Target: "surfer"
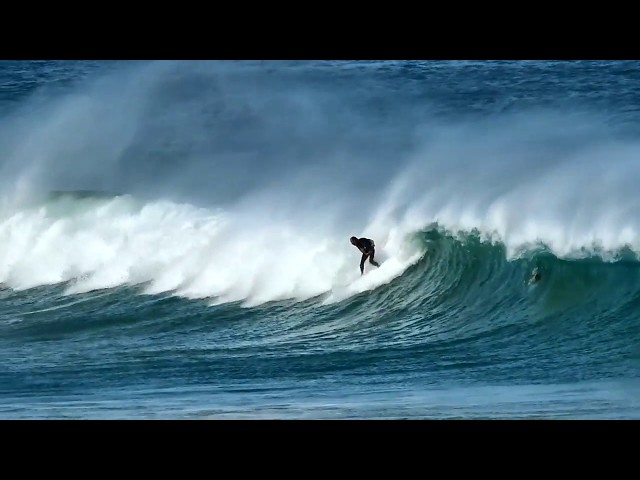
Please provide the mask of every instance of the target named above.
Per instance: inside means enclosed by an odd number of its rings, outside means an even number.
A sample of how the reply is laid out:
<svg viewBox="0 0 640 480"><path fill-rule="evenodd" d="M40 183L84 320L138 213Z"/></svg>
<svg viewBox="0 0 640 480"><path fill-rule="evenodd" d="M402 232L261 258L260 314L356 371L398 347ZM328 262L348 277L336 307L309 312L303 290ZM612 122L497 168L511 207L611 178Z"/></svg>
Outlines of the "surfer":
<svg viewBox="0 0 640 480"><path fill-rule="evenodd" d="M350 239L351 244L357 247L363 254L361 260L360 264L361 276L364 272L364 264L367 257L369 257L369 262L377 267L381 266L374 260L375 250L375 244L373 240L366 238L358 238L353 235Z"/></svg>
<svg viewBox="0 0 640 480"><path fill-rule="evenodd" d="M541 280L541 275L536 266L533 271L530 280L530 284L536 283Z"/></svg>

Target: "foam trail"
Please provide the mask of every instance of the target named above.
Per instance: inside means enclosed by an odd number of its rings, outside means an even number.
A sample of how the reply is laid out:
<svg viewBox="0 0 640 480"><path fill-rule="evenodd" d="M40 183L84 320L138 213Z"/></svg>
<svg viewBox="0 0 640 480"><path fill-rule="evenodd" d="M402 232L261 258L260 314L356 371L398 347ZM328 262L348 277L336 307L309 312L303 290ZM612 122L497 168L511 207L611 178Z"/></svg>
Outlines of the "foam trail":
<svg viewBox="0 0 640 480"><path fill-rule="evenodd" d="M167 202L142 203L126 196L109 199L57 199L43 206L15 214L0 221L0 242L10 247L0 252L0 281L15 289L24 289L42 285L71 281L65 292L71 294L125 285L145 284L143 291L149 294L171 291L188 298L214 298L213 303L244 301L246 305L255 305L274 300L291 299L303 300L328 292L339 282L348 282L357 278L360 254L348 243L348 238L311 229L296 229L296 224L248 222L242 213L215 211ZM395 255L405 255L398 240L380 244L381 256L390 259L378 272L372 272L369 280L348 291L352 294L374 288L399 275L406 266L406 261L396 259Z"/></svg>

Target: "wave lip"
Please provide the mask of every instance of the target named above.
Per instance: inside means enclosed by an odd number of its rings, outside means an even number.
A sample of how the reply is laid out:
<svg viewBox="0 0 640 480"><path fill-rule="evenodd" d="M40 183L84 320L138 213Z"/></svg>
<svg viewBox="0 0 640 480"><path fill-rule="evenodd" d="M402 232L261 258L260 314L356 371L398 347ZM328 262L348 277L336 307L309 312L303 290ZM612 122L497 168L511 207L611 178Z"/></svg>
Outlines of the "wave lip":
<svg viewBox="0 0 640 480"><path fill-rule="evenodd" d="M381 268L375 268L366 263L366 275L360 276L358 266L360 255L339 232L302 229L293 222L281 218L275 223L248 220L247 214L233 210L209 209L166 201L144 202L127 195L82 191L78 192L52 192L44 203L7 215L0 219L0 242L5 246L0 254L0 282L18 290L44 285L69 282L65 291L70 294L127 285L140 285L145 294L171 293L188 298L209 298L211 304L243 302L246 307L287 299L301 301L316 297L326 306L404 278L412 266L419 264L420 278L408 277L399 280L404 286L419 284L431 295L443 295L445 291L433 290L433 285L458 284L461 278L485 269L493 277L510 283L517 274L524 282L536 267L546 280L571 265L574 272L587 268L602 269L607 279L609 274L603 262L634 264L638 261L637 251L619 237L620 248L608 249L598 245L585 245L560 255L555 246L538 241L504 242L497 233L487 234L475 229L469 232L448 229L435 223L417 231L410 223L389 223L383 229L378 219L370 233L376 240ZM469 292L475 287L468 283Z"/></svg>

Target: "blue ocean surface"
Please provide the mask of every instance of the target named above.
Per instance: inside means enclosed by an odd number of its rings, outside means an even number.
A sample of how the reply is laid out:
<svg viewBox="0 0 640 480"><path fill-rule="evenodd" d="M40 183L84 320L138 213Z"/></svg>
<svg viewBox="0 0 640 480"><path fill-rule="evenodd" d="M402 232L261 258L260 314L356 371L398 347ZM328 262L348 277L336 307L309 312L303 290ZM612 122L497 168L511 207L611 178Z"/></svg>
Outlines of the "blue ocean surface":
<svg viewBox="0 0 640 480"><path fill-rule="evenodd" d="M0 61L0 419L639 419L640 412L640 61ZM374 239L379 269L368 262L360 275L360 252L348 242L351 236Z"/></svg>

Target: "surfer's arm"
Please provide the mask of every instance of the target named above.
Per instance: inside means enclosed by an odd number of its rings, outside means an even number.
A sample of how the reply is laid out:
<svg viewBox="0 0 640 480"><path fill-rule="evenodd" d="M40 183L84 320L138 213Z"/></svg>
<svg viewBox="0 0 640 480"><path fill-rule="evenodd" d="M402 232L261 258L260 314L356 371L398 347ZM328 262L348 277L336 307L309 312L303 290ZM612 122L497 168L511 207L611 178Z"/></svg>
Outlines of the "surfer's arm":
<svg viewBox="0 0 640 480"><path fill-rule="evenodd" d="M361 275L363 274L364 268L364 264L366 259L368 255L364 253L363 253L360 264Z"/></svg>

